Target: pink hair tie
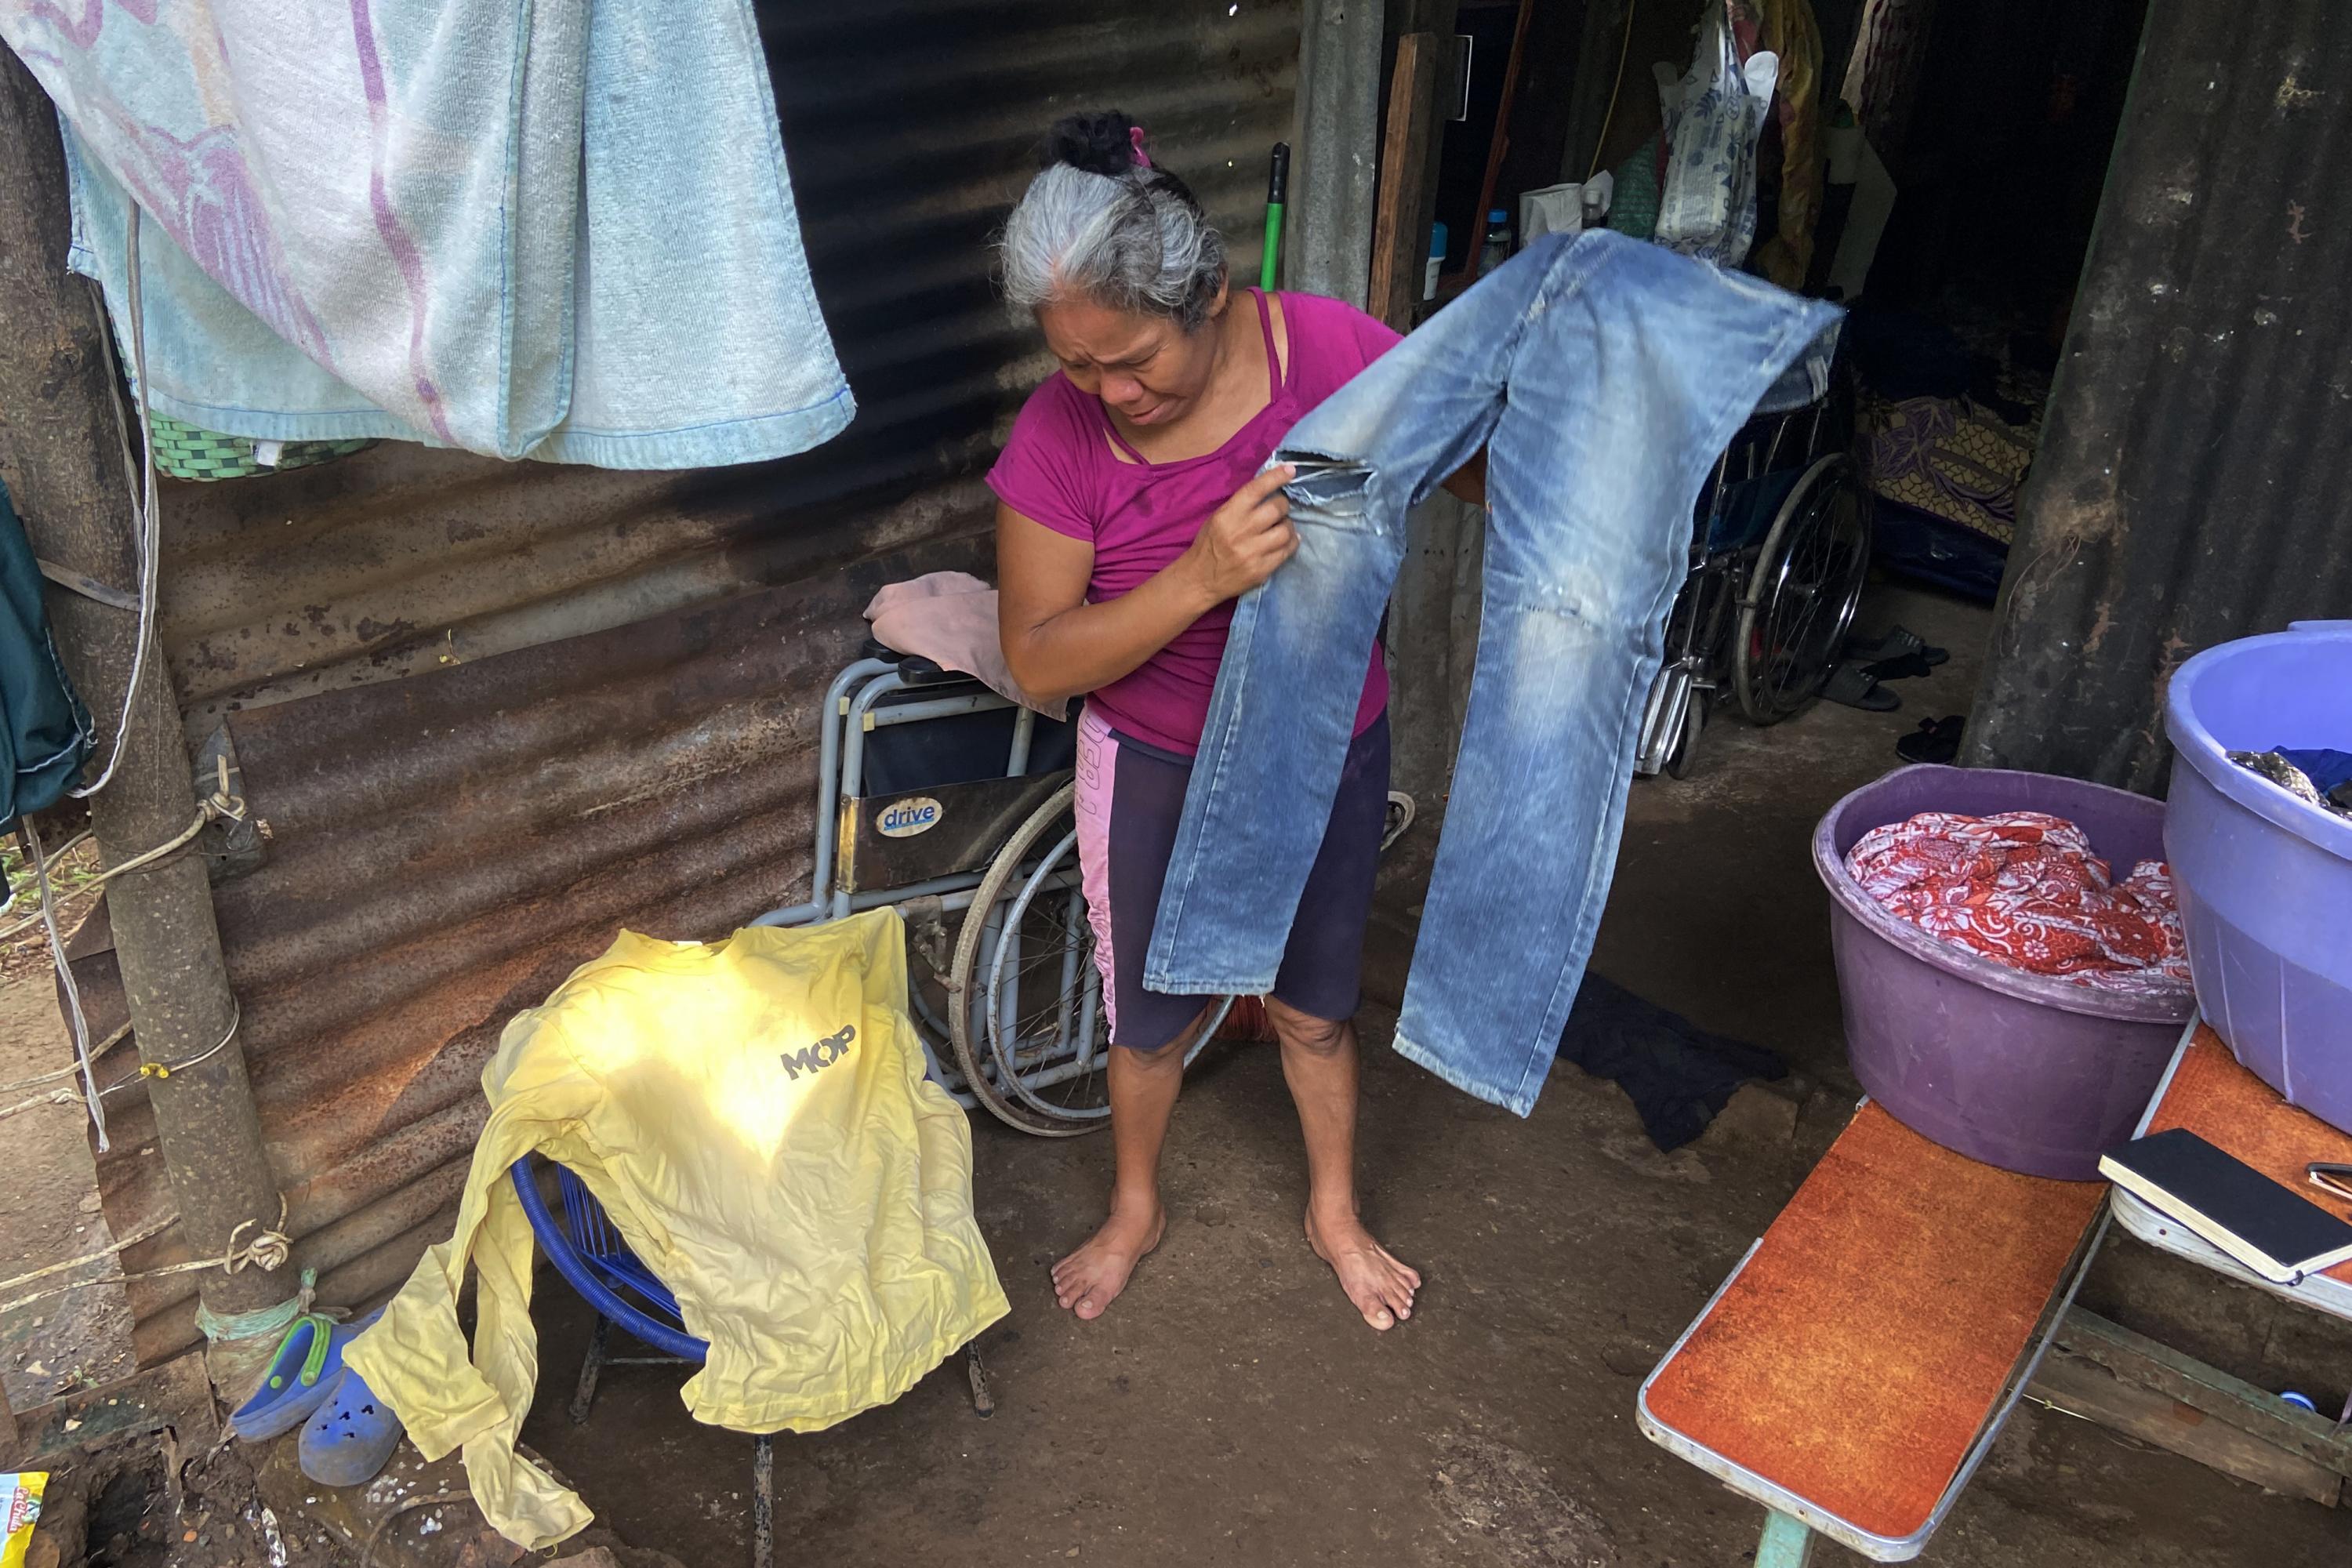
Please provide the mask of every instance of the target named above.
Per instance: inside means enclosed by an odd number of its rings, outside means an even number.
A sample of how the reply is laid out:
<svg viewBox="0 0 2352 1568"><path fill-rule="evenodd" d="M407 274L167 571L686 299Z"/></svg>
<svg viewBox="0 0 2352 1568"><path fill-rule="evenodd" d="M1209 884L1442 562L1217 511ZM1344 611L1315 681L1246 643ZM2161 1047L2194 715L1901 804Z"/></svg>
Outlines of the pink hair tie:
<svg viewBox="0 0 2352 1568"><path fill-rule="evenodd" d="M1135 165L1147 169L1153 166L1145 148L1145 130L1139 126L1131 126L1129 136Z"/></svg>

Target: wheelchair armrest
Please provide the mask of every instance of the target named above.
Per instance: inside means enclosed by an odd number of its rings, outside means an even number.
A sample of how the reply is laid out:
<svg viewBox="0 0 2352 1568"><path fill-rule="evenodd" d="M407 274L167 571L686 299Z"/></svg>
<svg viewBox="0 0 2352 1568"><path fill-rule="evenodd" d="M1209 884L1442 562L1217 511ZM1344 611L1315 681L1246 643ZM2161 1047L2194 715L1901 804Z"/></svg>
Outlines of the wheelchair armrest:
<svg viewBox="0 0 2352 1568"><path fill-rule="evenodd" d="M866 658L895 662L900 679L909 688L944 685L974 680L974 677L947 669L930 658L922 656L904 654L869 637L863 651Z"/></svg>
<svg viewBox="0 0 2352 1568"><path fill-rule="evenodd" d="M958 671L947 669L929 658L918 656L907 656L898 660L898 675L907 687L916 688L974 682L974 678Z"/></svg>

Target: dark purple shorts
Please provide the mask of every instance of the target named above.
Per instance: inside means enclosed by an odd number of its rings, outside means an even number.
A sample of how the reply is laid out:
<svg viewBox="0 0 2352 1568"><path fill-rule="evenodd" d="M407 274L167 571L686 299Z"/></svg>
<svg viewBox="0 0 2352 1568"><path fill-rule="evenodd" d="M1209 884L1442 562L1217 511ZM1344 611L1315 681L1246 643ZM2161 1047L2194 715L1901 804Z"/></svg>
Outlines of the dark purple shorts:
<svg viewBox="0 0 2352 1568"><path fill-rule="evenodd" d="M1115 1044L1141 1051L1172 1043L1202 1012L1205 999L1149 992L1141 983L1147 952L1192 765L1191 760L1123 735L1090 707L1080 717L1076 770L1078 845L1086 892ZM1287 1005L1317 1018L1341 1022L1352 1016L1360 1003L1361 958L1386 813L1390 767L1389 725L1385 714L1352 742L1324 839L1296 912L1272 995Z"/></svg>

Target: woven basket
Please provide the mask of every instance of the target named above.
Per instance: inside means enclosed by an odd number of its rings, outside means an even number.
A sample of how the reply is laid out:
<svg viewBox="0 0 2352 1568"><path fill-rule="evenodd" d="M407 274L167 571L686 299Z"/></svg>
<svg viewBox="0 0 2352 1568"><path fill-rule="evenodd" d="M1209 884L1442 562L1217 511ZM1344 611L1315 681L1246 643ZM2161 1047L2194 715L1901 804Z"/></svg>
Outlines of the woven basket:
<svg viewBox="0 0 2352 1568"><path fill-rule="evenodd" d="M358 451L374 444L371 439L282 442L275 464L266 464L256 458L257 448L266 444L254 438L204 430L159 415L151 415L149 424L157 471L180 479L207 481L244 478L286 469L311 466Z"/></svg>

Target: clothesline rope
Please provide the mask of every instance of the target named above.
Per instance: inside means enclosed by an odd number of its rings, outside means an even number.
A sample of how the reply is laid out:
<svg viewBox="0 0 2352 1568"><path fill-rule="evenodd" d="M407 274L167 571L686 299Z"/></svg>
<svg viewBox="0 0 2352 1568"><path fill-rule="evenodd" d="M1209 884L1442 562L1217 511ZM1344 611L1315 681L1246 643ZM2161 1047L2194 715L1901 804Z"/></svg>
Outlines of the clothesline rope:
<svg viewBox="0 0 2352 1568"><path fill-rule="evenodd" d="M78 1062L26 1079L0 1085L0 1094L12 1093L77 1076L81 1068ZM102 1056L131 1035L130 1026L125 1023L92 1047L92 1059ZM13 1106L0 1111L0 1117L4 1117L17 1108ZM45 1103L49 1097L43 1096L29 1103Z"/></svg>
<svg viewBox="0 0 2352 1568"><path fill-rule="evenodd" d="M39 916L47 932L52 958L65 998L76 1051L76 1069L83 1080L81 1099L93 1125L100 1152L111 1149L101 1097L122 1085L101 1090L95 1081L94 1063L100 1049L90 1044L88 1021L57 920L49 872L59 858L83 836L77 835L53 854L44 850L37 824L28 816L21 820L41 898ZM116 878L157 864L190 846L208 824L216 820L244 822L249 815L246 801L232 790L226 755L215 757L215 790L200 802L190 826L172 838L100 872L85 888L99 888ZM209 1050L178 1064L143 1064L139 1077L163 1079L207 1060L226 1047L241 1023L241 1009L232 998L233 1018L221 1041ZM59 1102L54 1093L0 1110L0 1118L39 1103Z"/></svg>
<svg viewBox="0 0 2352 1568"><path fill-rule="evenodd" d="M114 878L161 860L191 843L212 820L245 822L249 813L244 799L231 789L227 758L216 755L215 791L199 802L198 814L191 826L169 840L95 875L75 893L98 889ZM76 833L45 856L35 856L37 875L47 875L67 853L90 837L93 830L86 828Z"/></svg>
<svg viewBox="0 0 2352 1568"><path fill-rule="evenodd" d="M103 1154L110 1149L101 1094L95 1079L94 1053L90 1045L88 1022L58 924L48 875L50 861L41 844L38 827L33 816L20 819L42 900L40 911L56 973L66 999L86 1111L93 1125L99 1152Z"/></svg>
<svg viewBox="0 0 2352 1568"><path fill-rule="evenodd" d="M146 1079L164 1079L199 1065L223 1051L235 1037L241 1023L241 1008L232 1002L236 1010L227 1031L214 1047L179 1063L142 1063L136 1074L100 1089L101 1098L131 1087ZM58 1089L0 1108L0 1120L45 1104L76 1104L81 1096L73 1089ZM77 1075L81 1068L77 1064L0 1089L1 1093ZM131 1034L127 1023L91 1050L93 1061Z"/></svg>
<svg viewBox="0 0 2352 1568"><path fill-rule="evenodd" d="M62 843L48 857L48 865L54 867L72 849L92 836L94 829L85 826ZM37 909L35 913L0 931L0 941L5 941L39 922L42 915ZM7 889L5 902L0 902L0 914L13 910L22 890L12 885ZM39 857L32 857L34 869L37 873L44 868L37 864ZM77 889L65 896L73 897L89 889Z"/></svg>
<svg viewBox="0 0 2352 1568"><path fill-rule="evenodd" d="M41 914L36 912L0 931L0 943L5 943L42 922ZM59 847L50 857L52 866L62 859L68 851L88 835L88 829ZM58 896L68 900L94 889L94 884L66 890ZM13 889L9 896L9 907L13 907L14 900L19 895ZM5 912L5 907L0 907L0 912Z"/></svg>
<svg viewBox="0 0 2352 1568"><path fill-rule="evenodd" d="M246 1232L259 1223L249 1219L235 1227L221 1258L202 1258L135 1273L111 1274L59 1285L0 1302L0 1316L37 1301L98 1285L130 1283L217 1268L232 1276L251 1266L271 1273L283 1267L290 1257L291 1240L284 1231L288 1212L287 1199L280 1194L278 1218L274 1226L260 1229L250 1242L242 1241ZM0 1281L0 1292L112 1257L161 1233L177 1221L177 1215L167 1215L108 1247Z"/></svg>
<svg viewBox="0 0 2352 1568"><path fill-rule="evenodd" d="M241 1005L232 996L232 1020L220 1040L213 1047L180 1062L169 1064L151 1062L142 1064L137 1076L142 1079L165 1079L202 1064L225 1050L236 1036L241 1024ZM126 1079L123 1084L113 1086L102 1092L111 1092L112 1089L125 1087L131 1080Z"/></svg>
<svg viewBox="0 0 2352 1568"><path fill-rule="evenodd" d="M140 254L140 208L134 201L130 207L126 229L126 309L130 318L134 389L140 422L138 484L133 520L138 547L139 577L136 640L111 752L98 780L71 793L75 798L86 798L102 790L110 781L127 749L128 733L154 639L160 552L160 521L144 342ZM102 311L100 339L116 382L121 374L110 328ZM121 449L128 469L131 447L119 397L112 400Z"/></svg>

